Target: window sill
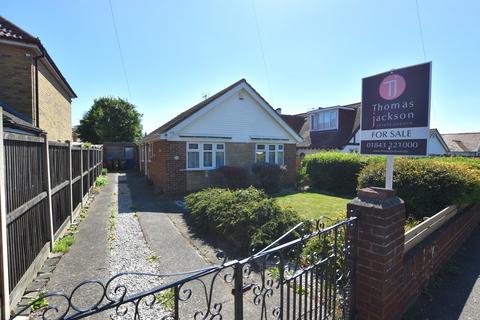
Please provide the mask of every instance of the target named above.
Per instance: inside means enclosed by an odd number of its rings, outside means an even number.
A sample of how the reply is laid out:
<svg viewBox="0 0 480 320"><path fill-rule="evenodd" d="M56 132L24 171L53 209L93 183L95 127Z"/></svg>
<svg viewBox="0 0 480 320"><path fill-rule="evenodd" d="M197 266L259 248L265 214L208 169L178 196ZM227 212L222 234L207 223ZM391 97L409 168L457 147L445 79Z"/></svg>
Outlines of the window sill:
<svg viewBox="0 0 480 320"><path fill-rule="evenodd" d="M218 168L189 168L185 169L180 169L180 171L211 171L216 169Z"/></svg>

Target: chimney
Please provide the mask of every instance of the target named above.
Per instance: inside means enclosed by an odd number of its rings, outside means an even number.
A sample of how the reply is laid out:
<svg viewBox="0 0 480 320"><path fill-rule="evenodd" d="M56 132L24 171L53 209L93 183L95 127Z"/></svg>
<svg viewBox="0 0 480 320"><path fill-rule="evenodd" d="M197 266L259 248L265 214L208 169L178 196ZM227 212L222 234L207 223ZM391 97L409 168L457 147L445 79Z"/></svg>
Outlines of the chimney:
<svg viewBox="0 0 480 320"><path fill-rule="evenodd" d="M282 113L282 109L281 108L277 108L276 111L280 116Z"/></svg>

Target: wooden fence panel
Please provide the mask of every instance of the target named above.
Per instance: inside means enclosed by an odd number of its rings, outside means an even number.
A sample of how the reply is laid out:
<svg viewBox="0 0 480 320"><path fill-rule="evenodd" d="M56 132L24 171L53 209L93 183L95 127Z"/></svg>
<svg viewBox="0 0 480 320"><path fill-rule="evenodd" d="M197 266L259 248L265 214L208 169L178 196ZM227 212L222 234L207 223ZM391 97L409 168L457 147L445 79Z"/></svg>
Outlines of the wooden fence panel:
<svg viewBox="0 0 480 320"><path fill-rule="evenodd" d="M4 140L5 156L5 171L7 212L11 212L36 196L45 190L45 176L43 173L44 151L41 143L25 141L11 140Z"/></svg>
<svg viewBox="0 0 480 320"><path fill-rule="evenodd" d="M68 144L64 144L60 145L49 142L49 155L50 167L51 187L53 188L68 180L69 180L68 155L69 149Z"/></svg>
<svg viewBox="0 0 480 320"><path fill-rule="evenodd" d="M28 210L16 219L7 225L8 249L9 290L12 291L45 245L50 239L48 215L48 206L47 199L45 198Z"/></svg>

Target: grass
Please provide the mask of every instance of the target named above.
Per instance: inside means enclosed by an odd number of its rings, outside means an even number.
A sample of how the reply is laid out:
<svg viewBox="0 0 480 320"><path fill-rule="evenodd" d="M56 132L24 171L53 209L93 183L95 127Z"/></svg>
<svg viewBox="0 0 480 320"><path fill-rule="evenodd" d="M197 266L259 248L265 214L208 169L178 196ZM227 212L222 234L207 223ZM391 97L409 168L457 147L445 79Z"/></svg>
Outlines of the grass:
<svg viewBox="0 0 480 320"><path fill-rule="evenodd" d="M148 257L147 256L147 261L151 263L154 263L158 261L159 259L159 257L153 254L151 255Z"/></svg>
<svg viewBox="0 0 480 320"><path fill-rule="evenodd" d="M334 220L345 218L346 206L350 199L335 196L312 192L300 192L278 196L276 199L279 205L283 207L290 207L303 217L309 219L317 219L324 216Z"/></svg>
<svg viewBox="0 0 480 320"><path fill-rule="evenodd" d="M175 293L173 289L168 289L156 294L155 295L155 300L162 305L169 311L173 311L173 310L175 306Z"/></svg>
<svg viewBox="0 0 480 320"><path fill-rule="evenodd" d="M74 235L68 235L55 242L52 252L57 253L61 252L66 253L69 251L69 247L74 244L75 240L76 239L72 236Z"/></svg>
<svg viewBox="0 0 480 320"><path fill-rule="evenodd" d="M30 300L31 306L31 311L34 312L41 309L48 307L49 304L48 303L47 299L42 296L44 296L46 292L45 291L41 291L36 297Z"/></svg>
<svg viewBox="0 0 480 320"><path fill-rule="evenodd" d="M116 218L116 203L114 202L112 202L110 210L110 212L108 224L109 234L108 232L108 237L110 249L112 249L112 243L114 239L115 241Z"/></svg>

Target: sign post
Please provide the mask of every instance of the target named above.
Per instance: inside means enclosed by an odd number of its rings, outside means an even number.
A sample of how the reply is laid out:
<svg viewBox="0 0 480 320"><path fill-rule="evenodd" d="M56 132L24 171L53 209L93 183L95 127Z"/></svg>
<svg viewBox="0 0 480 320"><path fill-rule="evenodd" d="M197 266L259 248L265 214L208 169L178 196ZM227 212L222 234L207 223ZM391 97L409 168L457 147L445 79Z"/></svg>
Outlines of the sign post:
<svg viewBox="0 0 480 320"><path fill-rule="evenodd" d="M362 100L361 133L360 153L366 155L387 155L386 179L385 188L393 189L393 156L426 156L429 134L430 106L431 76L431 63L417 65L393 70L362 79Z"/></svg>

